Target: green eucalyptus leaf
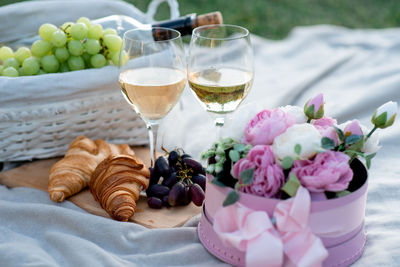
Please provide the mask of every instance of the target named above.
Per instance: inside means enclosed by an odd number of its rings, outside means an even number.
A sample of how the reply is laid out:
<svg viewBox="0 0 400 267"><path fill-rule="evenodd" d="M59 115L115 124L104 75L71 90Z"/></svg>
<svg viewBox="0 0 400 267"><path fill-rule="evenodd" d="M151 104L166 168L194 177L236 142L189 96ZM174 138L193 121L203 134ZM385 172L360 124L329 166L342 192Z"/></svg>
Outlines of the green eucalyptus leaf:
<svg viewBox="0 0 400 267"><path fill-rule="evenodd" d="M301 149L302 149L300 144L296 144L294 150L297 155L300 155L301 151Z"/></svg>
<svg viewBox="0 0 400 267"><path fill-rule="evenodd" d="M206 172L210 174L214 173L215 169L215 164L211 164L206 168Z"/></svg>
<svg viewBox="0 0 400 267"><path fill-rule="evenodd" d="M345 142L349 145L353 144L359 141L362 137L363 136L357 135L352 135L348 136L345 140Z"/></svg>
<svg viewBox="0 0 400 267"><path fill-rule="evenodd" d="M283 186L281 189L282 191L286 192L289 196L293 197L296 193L301 184L300 183L299 179L297 177L294 173L291 173L288 180L287 181Z"/></svg>
<svg viewBox="0 0 400 267"><path fill-rule="evenodd" d="M221 162L219 162L216 164L215 165L215 173L219 173L223 171L223 162L219 161Z"/></svg>
<svg viewBox="0 0 400 267"><path fill-rule="evenodd" d="M230 150L229 153L229 158L230 158L232 162L236 162L240 159L240 155L238 151L234 150Z"/></svg>
<svg viewBox="0 0 400 267"><path fill-rule="evenodd" d="M339 197L337 198L341 197L351 194L351 192L347 190L344 190L336 193L336 197Z"/></svg>
<svg viewBox="0 0 400 267"><path fill-rule="evenodd" d="M233 149L239 152L243 152L245 149L246 147L247 146L241 143L237 143L239 144L235 144L233 147Z"/></svg>
<svg viewBox="0 0 400 267"><path fill-rule="evenodd" d="M253 181L254 173L254 168L250 168L245 170L239 174L239 177L244 185L249 185Z"/></svg>
<svg viewBox="0 0 400 267"><path fill-rule="evenodd" d="M284 157L281 164L282 168L286 170L291 168L294 162L294 161L291 157L287 156L285 157Z"/></svg>
<svg viewBox="0 0 400 267"><path fill-rule="evenodd" d="M212 181L211 179L211 183L216 185L220 187L226 187L226 185L222 183L219 179L215 177Z"/></svg>
<svg viewBox="0 0 400 267"><path fill-rule="evenodd" d="M230 191L227 196L223 203L224 208L225 207L233 204L239 200L239 196L240 197L238 192L233 190L234 191Z"/></svg>
<svg viewBox="0 0 400 267"><path fill-rule="evenodd" d="M339 128L335 126L333 126L334 129L338 135L340 140L343 141L344 139L344 135L343 131Z"/></svg>
<svg viewBox="0 0 400 267"><path fill-rule="evenodd" d="M327 137L323 137L321 140L321 144L322 148L329 150L331 150L335 148L335 145L334 140L331 139Z"/></svg>

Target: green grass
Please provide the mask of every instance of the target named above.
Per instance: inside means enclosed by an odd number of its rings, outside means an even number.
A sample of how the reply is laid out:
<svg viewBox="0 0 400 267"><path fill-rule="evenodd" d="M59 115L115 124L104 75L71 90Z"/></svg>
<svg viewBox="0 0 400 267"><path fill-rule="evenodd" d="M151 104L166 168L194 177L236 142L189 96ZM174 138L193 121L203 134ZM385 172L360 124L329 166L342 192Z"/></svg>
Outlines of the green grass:
<svg viewBox="0 0 400 267"><path fill-rule="evenodd" d="M300 26L322 24L330 24L354 28L375 28L400 27L400 0L179 0L181 14L197 13L199 14L218 10L222 12L225 23L240 25L245 27L255 34L272 39L282 39L296 26ZM156 19L161 20L168 18L169 14L168 5L164 2L159 8ZM133 4L144 12L151 0L124 0ZM14 2L19 2L24 0L0 0L0 5L10 4Z"/></svg>
<svg viewBox="0 0 400 267"><path fill-rule="evenodd" d="M400 26L400 0L194 0L179 0L181 14L196 13L200 14L217 10L221 11L223 15L225 23L240 25L249 29L253 33L265 37L273 39L280 39L285 37L293 27L300 26L322 24L330 24L343 26L351 28L379 28L396 27ZM159 8L157 19L164 19L168 17L169 11L167 4L164 2ZM151 0L126 0L144 11Z"/></svg>

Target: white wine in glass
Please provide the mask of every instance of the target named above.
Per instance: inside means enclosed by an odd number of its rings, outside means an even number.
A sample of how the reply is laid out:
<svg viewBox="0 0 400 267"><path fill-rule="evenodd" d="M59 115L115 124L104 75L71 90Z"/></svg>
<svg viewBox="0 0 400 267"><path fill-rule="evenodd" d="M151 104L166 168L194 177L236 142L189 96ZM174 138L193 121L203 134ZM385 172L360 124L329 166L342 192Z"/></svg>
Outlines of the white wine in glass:
<svg viewBox="0 0 400 267"><path fill-rule="evenodd" d="M209 25L198 27L193 31L189 51L188 74L188 82L193 93L205 110L211 113L215 120L215 125L220 129L224 124L225 114L235 111L242 101L247 95L252 85L254 76L253 57L253 53L248 30L240 26L220 24L222 25Z"/></svg>
<svg viewBox="0 0 400 267"><path fill-rule="evenodd" d="M185 86L187 77L184 51L179 31L166 28L153 28L151 29L136 29L125 32L122 47L120 54L119 81L123 95L126 100L146 124L149 133L151 161L151 166L154 167L156 155L156 143L158 126L160 122L172 109L178 101L182 93Z"/></svg>

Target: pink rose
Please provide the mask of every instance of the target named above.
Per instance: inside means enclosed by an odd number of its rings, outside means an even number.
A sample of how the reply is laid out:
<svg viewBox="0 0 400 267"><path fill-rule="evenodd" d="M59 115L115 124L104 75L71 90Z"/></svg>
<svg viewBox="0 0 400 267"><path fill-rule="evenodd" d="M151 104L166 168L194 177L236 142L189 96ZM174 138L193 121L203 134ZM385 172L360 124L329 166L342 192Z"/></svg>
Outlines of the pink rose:
<svg viewBox="0 0 400 267"><path fill-rule="evenodd" d="M339 137L336 132L334 128L332 126L338 122L334 119L330 117L325 116L321 118L316 120L313 120L312 123L317 129L323 137L327 137L333 140L336 147L339 143Z"/></svg>
<svg viewBox="0 0 400 267"><path fill-rule="evenodd" d="M343 132L346 137L352 135L357 135L362 136L363 134L363 132L358 121L357 120L353 120L345 127Z"/></svg>
<svg viewBox="0 0 400 267"><path fill-rule="evenodd" d="M333 151L328 151L317 154L314 160L296 160L292 168L291 173L294 173L299 179L302 185L307 188L311 192L322 192L327 191L338 192L347 189L350 181L352 180L353 172L348 163L350 157L341 152Z"/></svg>
<svg viewBox="0 0 400 267"><path fill-rule="evenodd" d="M285 177L281 166L275 162L275 157L270 147L271 146L261 145L255 145L250 151L247 156L234 164L231 175L239 179L240 173L249 168L254 168L254 174L252 183L249 185L244 187L240 187L240 191L251 194L270 198L276 196L279 192L285 181Z"/></svg>
<svg viewBox="0 0 400 267"><path fill-rule="evenodd" d="M316 126L326 127L330 127L334 125L335 124L337 124L337 120L327 116L325 116L321 118L313 121L312 124Z"/></svg>
<svg viewBox="0 0 400 267"><path fill-rule="evenodd" d="M275 137L285 132L288 127L292 126L296 122L296 118L292 115L286 113L279 109L275 109L271 110L265 109L257 114L249 123L246 128L244 137L242 142L246 144L257 145L271 145L273 142Z"/></svg>
<svg viewBox="0 0 400 267"><path fill-rule="evenodd" d="M310 119L319 119L323 117L324 113L324 101L323 94L321 93L319 94L313 98L309 99L304 106L304 112L306 116Z"/></svg>

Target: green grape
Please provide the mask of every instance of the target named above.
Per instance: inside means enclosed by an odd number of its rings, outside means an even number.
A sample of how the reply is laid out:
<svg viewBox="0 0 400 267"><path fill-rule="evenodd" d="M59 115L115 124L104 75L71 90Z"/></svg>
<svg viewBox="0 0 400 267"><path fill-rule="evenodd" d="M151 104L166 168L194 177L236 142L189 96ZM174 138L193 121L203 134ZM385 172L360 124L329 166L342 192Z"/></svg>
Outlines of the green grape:
<svg viewBox="0 0 400 267"><path fill-rule="evenodd" d="M15 57L14 56L13 50L10 47L4 46L0 48L0 59L3 61L9 58Z"/></svg>
<svg viewBox="0 0 400 267"><path fill-rule="evenodd" d="M22 67L21 66L18 70L19 76L25 76L25 74Z"/></svg>
<svg viewBox="0 0 400 267"><path fill-rule="evenodd" d="M118 52L115 52L112 57L111 59L113 64L116 66L119 66L120 56ZM127 53L125 51L121 51L121 56L122 62L121 60L121 65L125 65L129 58Z"/></svg>
<svg viewBox="0 0 400 267"><path fill-rule="evenodd" d="M66 34L62 31L61 30L57 30L52 34L51 41L52 44L57 47L64 47L67 42L67 38Z"/></svg>
<svg viewBox="0 0 400 267"><path fill-rule="evenodd" d="M86 25L88 29L91 25L91 23L90 19L89 19L86 17L80 17L77 21L77 23L82 23Z"/></svg>
<svg viewBox="0 0 400 267"><path fill-rule="evenodd" d="M68 44L68 50L70 54L74 56L78 56L82 55L84 51L84 47L82 43L80 41L76 40L71 40Z"/></svg>
<svg viewBox="0 0 400 267"><path fill-rule="evenodd" d="M85 68L85 64L83 58L79 56L71 56L68 60L68 66L71 71L80 70Z"/></svg>
<svg viewBox="0 0 400 267"><path fill-rule="evenodd" d="M88 39L85 43L86 52L92 55L98 54L101 49L100 41L92 39Z"/></svg>
<svg viewBox="0 0 400 267"><path fill-rule="evenodd" d="M67 36L70 36L71 35L70 31L71 33L71 28L74 23L72 22L65 22L61 27L60 26L61 30L65 32Z"/></svg>
<svg viewBox="0 0 400 267"><path fill-rule="evenodd" d="M9 58L3 61L3 66L4 68L11 67L15 67L13 68L18 69L19 67L19 61L14 58Z"/></svg>
<svg viewBox="0 0 400 267"><path fill-rule="evenodd" d="M90 66L90 61L91 55L87 53L83 53L82 56L83 59L86 65L86 66Z"/></svg>
<svg viewBox="0 0 400 267"><path fill-rule="evenodd" d="M105 66L106 62L106 58L101 54L95 54L97 55L93 55L90 60L91 65L96 68L100 68L104 66Z"/></svg>
<svg viewBox="0 0 400 267"><path fill-rule="evenodd" d="M110 34L111 35L118 35L117 31L115 29L111 28L106 28L103 32L103 36Z"/></svg>
<svg viewBox="0 0 400 267"><path fill-rule="evenodd" d="M21 65L25 59L31 57L31 53L29 48L25 47L20 47L15 53L14 55L17 60L18 60Z"/></svg>
<svg viewBox="0 0 400 267"><path fill-rule="evenodd" d="M59 63L57 59L54 55L47 55L42 58L41 59L41 65L44 71L45 71L48 73L53 73L58 71L59 67Z"/></svg>
<svg viewBox="0 0 400 267"><path fill-rule="evenodd" d="M37 59L33 57L31 57L26 59L25 59L22 65L23 70L26 76L27 75L33 75L37 74L40 68L40 67L39 63Z"/></svg>
<svg viewBox="0 0 400 267"><path fill-rule="evenodd" d="M52 35L56 30L57 32L57 27L52 24L47 23L42 25L41 25L39 29L39 34L42 38L44 40L50 42L52 37Z"/></svg>
<svg viewBox="0 0 400 267"><path fill-rule="evenodd" d="M67 48L66 47L62 47L60 48L56 48L54 54L56 58L57 58L59 62L63 62L67 60L68 59L70 55Z"/></svg>
<svg viewBox="0 0 400 267"><path fill-rule="evenodd" d="M71 26L71 30L70 32L73 39L78 40L82 40L86 38L87 36L88 29L86 25L83 23L76 23Z"/></svg>
<svg viewBox="0 0 400 267"><path fill-rule="evenodd" d="M3 69L2 74L3 76L14 77L18 77L19 75L18 71L13 67L8 67Z"/></svg>
<svg viewBox="0 0 400 267"><path fill-rule="evenodd" d="M41 75L46 74L48 73L42 69L41 68L37 74L37 75Z"/></svg>
<svg viewBox="0 0 400 267"><path fill-rule="evenodd" d="M32 55L33 55L40 58L49 53L51 49L51 45L48 41L42 40L38 40L34 42L31 47L31 51Z"/></svg>
<svg viewBox="0 0 400 267"><path fill-rule="evenodd" d="M118 54L120 52L111 52L107 50L106 53L103 54L105 54L107 59L111 60L114 55L114 54Z"/></svg>
<svg viewBox="0 0 400 267"><path fill-rule="evenodd" d="M0 65L0 77L2 75L3 67L4 66Z"/></svg>
<svg viewBox="0 0 400 267"><path fill-rule="evenodd" d="M67 62L63 62L60 66L60 72L68 72L70 71L68 65L68 63Z"/></svg>
<svg viewBox="0 0 400 267"><path fill-rule="evenodd" d="M103 36L103 29L102 25L98 24L93 24L95 25L91 25L88 30L88 38L94 39L98 40L99 39Z"/></svg>
<svg viewBox="0 0 400 267"><path fill-rule="evenodd" d="M108 49L113 52L119 51L121 47L122 41L122 40L119 36L115 35L112 35L108 34L104 36L104 42Z"/></svg>

